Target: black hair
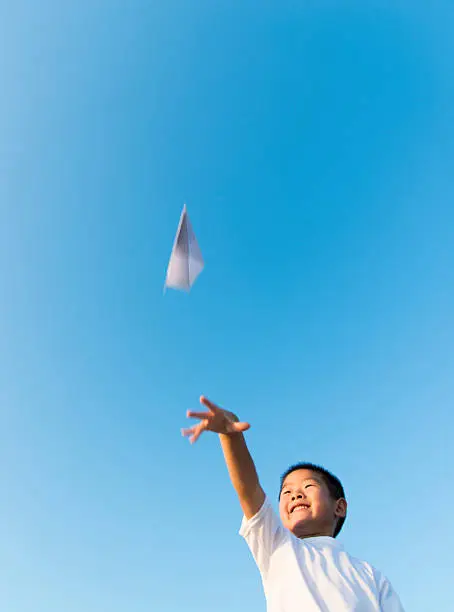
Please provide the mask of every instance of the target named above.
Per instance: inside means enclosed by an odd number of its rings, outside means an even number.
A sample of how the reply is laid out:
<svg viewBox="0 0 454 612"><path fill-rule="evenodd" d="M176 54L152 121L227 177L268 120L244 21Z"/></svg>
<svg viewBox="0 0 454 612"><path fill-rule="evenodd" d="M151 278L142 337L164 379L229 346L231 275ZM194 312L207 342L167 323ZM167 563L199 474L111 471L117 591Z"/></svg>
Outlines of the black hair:
<svg viewBox="0 0 454 612"><path fill-rule="evenodd" d="M285 479L293 472L302 469L310 470L321 475L327 487L331 497L335 500L342 498L345 498L345 493L341 481L333 474L321 466L305 462L301 462L291 466L281 475L279 497L280 497ZM334 532L334 538L338 535L342 528L345 521L346 517L339 517Z"/></svg>

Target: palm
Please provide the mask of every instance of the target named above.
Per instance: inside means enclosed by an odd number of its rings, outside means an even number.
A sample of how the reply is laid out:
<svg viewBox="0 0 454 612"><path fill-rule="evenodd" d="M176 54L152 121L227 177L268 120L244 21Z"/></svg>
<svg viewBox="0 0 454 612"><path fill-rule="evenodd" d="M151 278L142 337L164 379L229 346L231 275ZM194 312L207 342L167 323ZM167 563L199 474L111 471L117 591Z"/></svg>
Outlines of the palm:
<svg viewBox="0 0 454 612"><path fill-rule="evenodd" d="M208 410L203 412L187 411L187 417L199 419L199 423L189 428L182 430L183 435L189 438L190 442L194 443L204 431L211 431L220 434L229 434L238 433L249 429L250 425L244 422L239 422L235 415L221 408L202 396L200 399L201 404L205 406Z"/></svg>

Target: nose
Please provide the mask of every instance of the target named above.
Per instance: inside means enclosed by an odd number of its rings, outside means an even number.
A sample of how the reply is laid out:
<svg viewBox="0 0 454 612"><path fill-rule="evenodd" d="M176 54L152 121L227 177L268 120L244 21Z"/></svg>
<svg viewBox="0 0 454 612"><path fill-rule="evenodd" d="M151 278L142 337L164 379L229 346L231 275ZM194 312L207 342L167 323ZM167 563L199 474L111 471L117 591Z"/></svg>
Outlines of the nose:
<svg viewBox="0 0 454 612"><path fill-rule="evenodd" d="M299 499L303 498L303 492L299 491L301 492L294 493L292 497L292 501L296 501L294 500Z"/></svg>

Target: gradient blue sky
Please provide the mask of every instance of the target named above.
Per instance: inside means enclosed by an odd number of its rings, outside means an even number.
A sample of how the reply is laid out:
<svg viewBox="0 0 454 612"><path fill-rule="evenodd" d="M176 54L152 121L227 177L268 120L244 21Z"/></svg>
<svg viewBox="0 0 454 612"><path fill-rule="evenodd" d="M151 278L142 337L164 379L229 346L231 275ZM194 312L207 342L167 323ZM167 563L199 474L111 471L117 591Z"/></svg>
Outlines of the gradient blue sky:
<svg viewBox="0 0 454 612"><path fill-rule="evenodd" d="M196 407L201 392L253 423L248 438L265 488L275 500L279 475L291 462L306 459L322 463L342 477L348 493L351 511L341 539L352 553L370 561L389 575L409 612L452 611L453 488L454 302L454 4L450 1L308 0L304 2L84 0L77 2L0 1L0 608L6 612L220 612L265 610L259 575L238 532L241 515L226 475L216 437L206 436L193 448L180 435L186 409ZM161 293L168 257L184 200L207 263L191 294Z"/></svg>

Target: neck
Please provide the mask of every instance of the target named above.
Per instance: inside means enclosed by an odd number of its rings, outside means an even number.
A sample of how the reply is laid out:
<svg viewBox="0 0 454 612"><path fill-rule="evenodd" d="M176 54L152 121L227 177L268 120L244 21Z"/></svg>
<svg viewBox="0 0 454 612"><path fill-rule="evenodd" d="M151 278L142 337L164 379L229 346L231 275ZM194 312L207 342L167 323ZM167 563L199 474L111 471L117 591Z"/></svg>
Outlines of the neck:
<svg viewBox="0 0 454 612"><path fill-rule="evenodd" d="M332 537L334 536L330 533L312 533L310 534L298 535L297 537L300 539L312 538L317 537Z"/></svg>
<svg viewBox="0 0 454 612"><path fill-rule="evenodd" d="M301 539L317 537L334 537L333 535L333 531L331 530L324 530L305 532L304 530L298 531L300 530L295 530L297 531L291 532L299 539Z"/></svg>

